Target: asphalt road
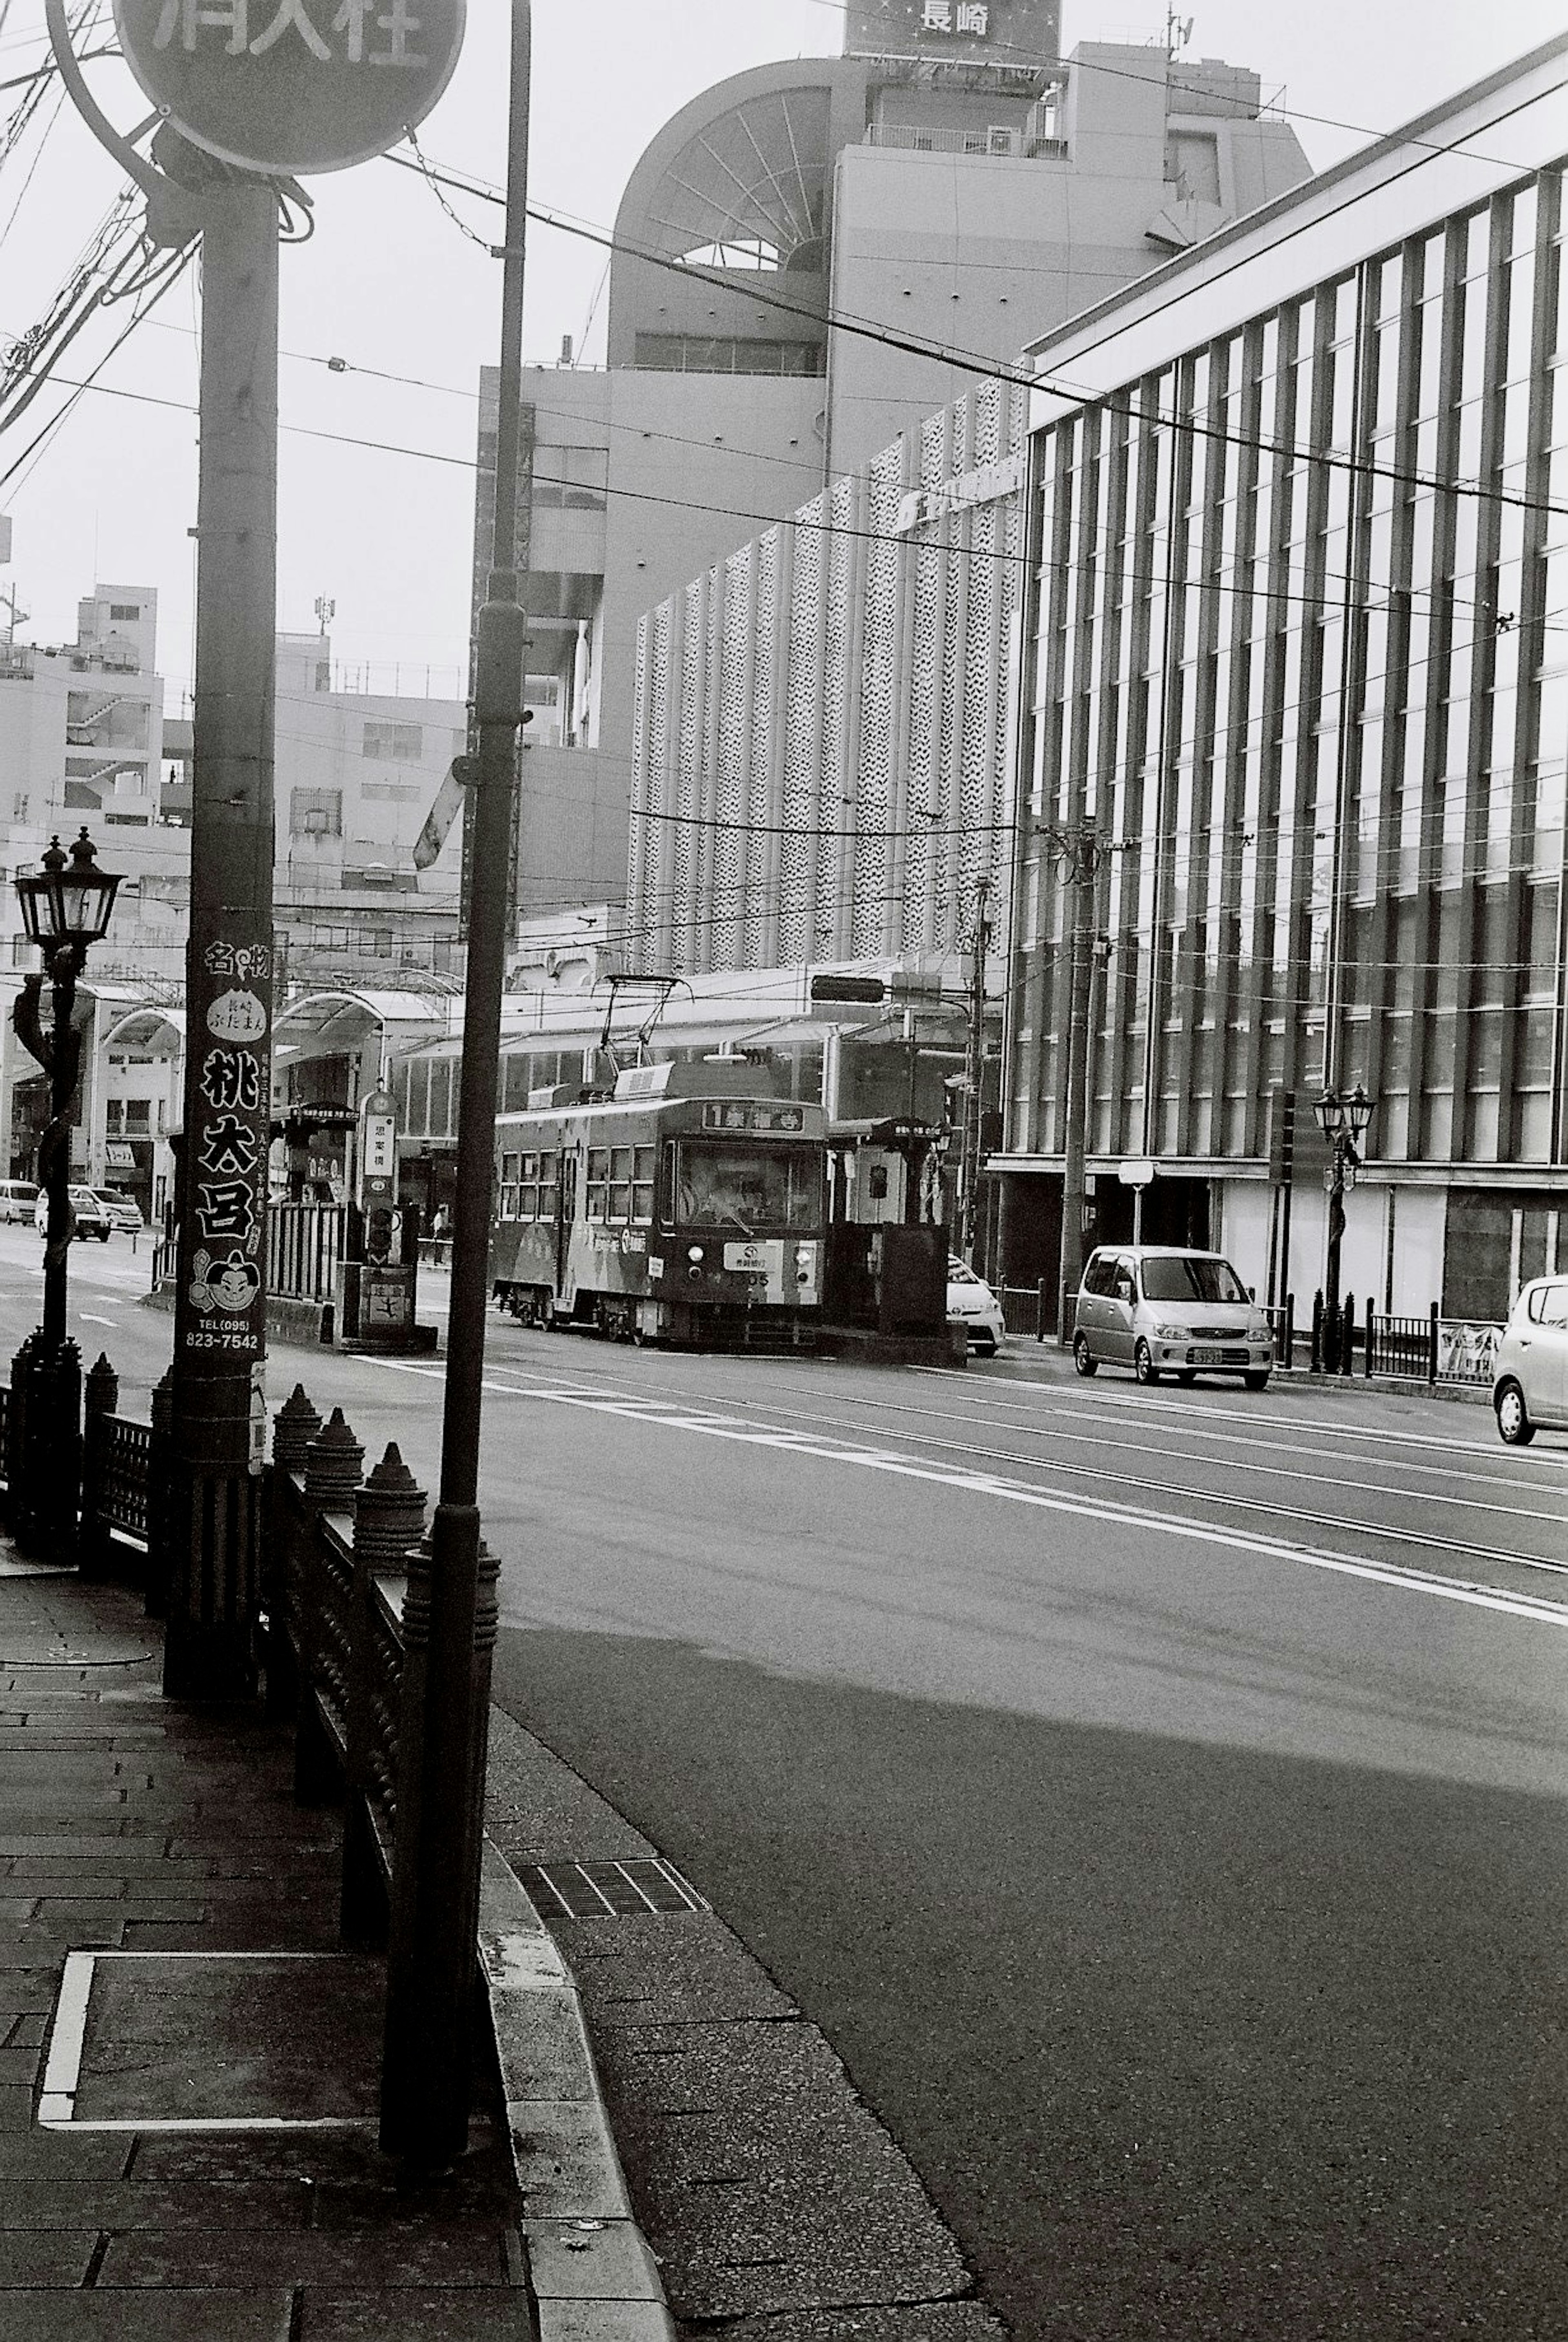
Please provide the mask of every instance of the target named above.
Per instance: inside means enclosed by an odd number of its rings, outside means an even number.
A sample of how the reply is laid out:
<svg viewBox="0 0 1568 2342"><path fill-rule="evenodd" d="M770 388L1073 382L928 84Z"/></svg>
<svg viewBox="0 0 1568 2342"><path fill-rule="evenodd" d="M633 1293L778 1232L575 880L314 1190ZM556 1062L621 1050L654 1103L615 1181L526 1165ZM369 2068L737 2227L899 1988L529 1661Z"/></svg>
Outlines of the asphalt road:
<svg viewBox="0 0 1568 2342"><path fill-rule="evenodd" d="M1480 2336L1527 2342L1568 2332L1563 2217L1568 1597L1568 1440L1503 1451L1484 1411L1352 1391L1140 1390L1121 1376L1079 1385L1049 1351L947 1375L631 1352L496 1324L487 1356L485 1532L504 1556L496 1696L679 1864L833 2041L955 2228L986 2298L1027 2342ZM341 1401L367 1443L393 1436L428 1483L438 1452L439 1369L278 1351L274 1400L300 1375L319 1406ZM120 1240L82 1248L74 1270L84 1341L110 1350L134 1407L167 1357L168 1322L134 1306L147 1266ZM0 1326L20 1338L36 1295L35 1239L0 1232Z"/></svg>

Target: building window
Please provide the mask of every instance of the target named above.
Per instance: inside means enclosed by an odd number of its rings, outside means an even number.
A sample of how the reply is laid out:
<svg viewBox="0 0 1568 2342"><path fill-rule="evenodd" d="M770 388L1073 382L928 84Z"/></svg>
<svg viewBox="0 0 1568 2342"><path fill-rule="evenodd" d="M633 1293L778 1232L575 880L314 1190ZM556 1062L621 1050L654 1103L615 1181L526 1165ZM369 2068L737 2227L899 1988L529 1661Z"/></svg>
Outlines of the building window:
<svg viewBox="0 0 1568 2342"><path fill-rule="evenodd" d="M584 446L539 445L534 449L533 499L535 507L604 510L607 497L608 450Z"/></svg>
<svg viewBox="0 0 1568 2342"><path fill-rule="evenodd" d="M335 789L295 787L290 792L290 831L292 836L319 837L342 836L342 791Z"/></svg>
<svg viewBox="0 0 1568 2342"><path fill-rule="evenodd" d="M421 791L419 784L402 784L385 782L365 782L359 793L365 802L389 803L411 803L419 801Z"/></svg>
<svg viewBox="0 0 1568 2342"><path fill-rule="evenodd" d="M105 1102L105 1132L107 1136L117 1136L121 1135L123 1128L124 1101L112 1097Z"/></svg>
<svg viewBox="0 0 1568 2342"><path fill-rule="evenodd" d="M703 336L638 332L635 338L634 365L643 370L809 376L824 373L824 355L821 344L733 336Z"/></svg>
<svg viewBox="0 0 1568 2342"><path fill-rule="evenodd" d="M133 604L110 604L109 608L110 622L138 622L141 615L140 606Z"/></svg>
<svg viewBox="0 0 1568 2342"><path fill-rule="evenodd" d="M364 727L362 752L366 758L419 762L424 754L424 727L418 724L398 721L367 721Z"/></svg>

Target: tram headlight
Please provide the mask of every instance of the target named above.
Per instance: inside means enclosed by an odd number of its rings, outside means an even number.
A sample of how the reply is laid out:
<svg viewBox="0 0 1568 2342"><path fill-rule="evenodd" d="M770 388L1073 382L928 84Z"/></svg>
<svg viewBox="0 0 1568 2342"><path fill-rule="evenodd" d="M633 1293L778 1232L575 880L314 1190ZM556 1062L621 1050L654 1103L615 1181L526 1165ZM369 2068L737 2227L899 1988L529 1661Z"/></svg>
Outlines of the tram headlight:
<svg viewBox="0 0 1568 2342"><path fill-rule="evenodd" d="M687 1247L687 1260L694 1265L701 1264L705 1256L704 1246L694 1244Z"/></svg>

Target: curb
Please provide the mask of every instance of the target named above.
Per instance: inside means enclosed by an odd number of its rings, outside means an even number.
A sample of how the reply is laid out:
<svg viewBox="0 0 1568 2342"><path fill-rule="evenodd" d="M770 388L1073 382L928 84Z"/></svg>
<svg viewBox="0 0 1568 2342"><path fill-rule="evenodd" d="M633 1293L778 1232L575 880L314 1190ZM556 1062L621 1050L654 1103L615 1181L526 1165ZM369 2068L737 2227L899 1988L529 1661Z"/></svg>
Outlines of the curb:
<svg viewBox="0 0 1568 2342"><path fill-rule="evenodd" d="M539 2342L676 2342L656 2262L636 2223L613 2137L576 1987L556 1945L503 1857L486 1834L481 1874L479 1948L504 2099L514 2171L529 2209L523 2225L531 2292L537 2310Z"/></svg>

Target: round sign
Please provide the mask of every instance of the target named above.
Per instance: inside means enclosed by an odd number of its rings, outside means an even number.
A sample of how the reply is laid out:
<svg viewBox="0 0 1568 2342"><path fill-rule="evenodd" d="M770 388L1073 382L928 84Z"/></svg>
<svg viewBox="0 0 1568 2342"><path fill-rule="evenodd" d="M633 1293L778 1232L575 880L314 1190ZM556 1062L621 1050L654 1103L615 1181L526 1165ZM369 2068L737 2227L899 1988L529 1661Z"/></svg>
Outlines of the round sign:
<svg viewBox="0 0 1568 2342"><path fill-rule="evenodd" d="M355 165L384 153L428 114L447 85L462 48L466 0L114 0L114 13L125 56L140 85L172 125L201 149L243 169L275 175L306 175Z"/></svg>

